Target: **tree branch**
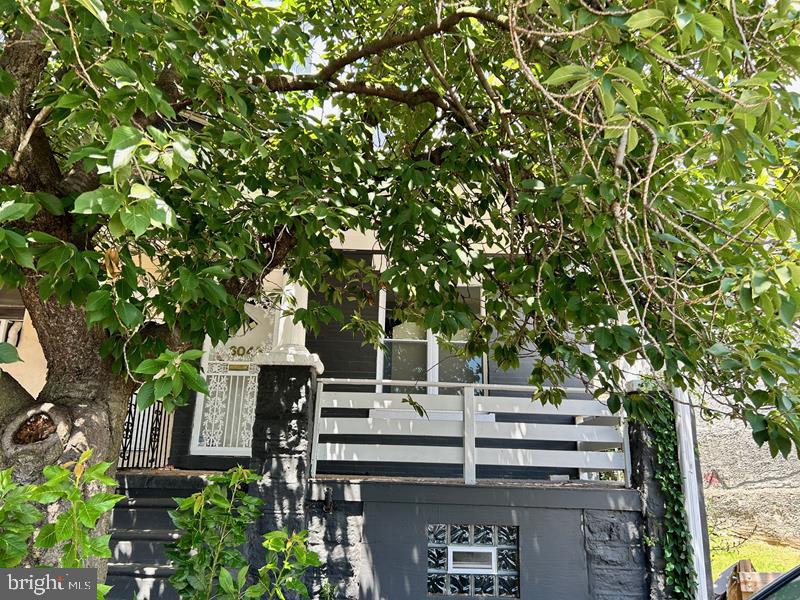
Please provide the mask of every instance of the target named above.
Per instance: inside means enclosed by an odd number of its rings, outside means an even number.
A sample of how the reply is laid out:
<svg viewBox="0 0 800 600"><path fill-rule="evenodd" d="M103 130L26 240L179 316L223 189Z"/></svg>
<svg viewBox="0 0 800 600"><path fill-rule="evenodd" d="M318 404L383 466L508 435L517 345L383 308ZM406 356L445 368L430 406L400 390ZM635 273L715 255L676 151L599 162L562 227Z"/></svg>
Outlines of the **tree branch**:
<svg viewBox="0 0 800 600"><path fill-rule="evenodd" d="M56 191L61 178L61 173L46 137L39 126L40 122L32 122L28 114L33 96L47 65L49 54L45 49L44 35L40 28L35 27L28 32L16 31L7 40L0 59L0 67L14 79L16 86L8 97L0 95L0 147L14 157L14 163L0 174L0 181L21 186L28 191ZM46 111L40 121L47 117Z"/></svg>
<svg viewBox="0 0 800 600"><path fill-rule="evenodd" d="M473 7L465 7L455 11L437 22L431 23L412 31L392 36L386 36L346 53L338 58L332 60L314 76L324 81L330 80L341 70L348 65L363 58L384 52L391 49L424 39L438 33L451 30L461 21L468 18L472 18L486 23L490 23L504 29L508 29L508 18L486 10Z"/></svg>
<svg viewBox="0 0 800 600"><path fill-rule="evenodd" d="M26 130L21 139L18 147L15 153L11 164L8 169L9 174L12 178L15 176L24 151L30 142L35 131L47 118L52 111L53 105L41 109Z"/></svg>
<svg viewBox="0 0 800 600"><path fill-rule="evenodd" d="M265 79L264 84L269 90L277 92L302 91L308 91L325 88L341 93L371 96L383 98L403 104L413 108L421 104L428 103L445 110L449 109L448 105L437 92L428 88L424 88L411 91L402 89L398 86L359 81L323 81L316 77L299 77L287 75L274 75Z"/></svg>

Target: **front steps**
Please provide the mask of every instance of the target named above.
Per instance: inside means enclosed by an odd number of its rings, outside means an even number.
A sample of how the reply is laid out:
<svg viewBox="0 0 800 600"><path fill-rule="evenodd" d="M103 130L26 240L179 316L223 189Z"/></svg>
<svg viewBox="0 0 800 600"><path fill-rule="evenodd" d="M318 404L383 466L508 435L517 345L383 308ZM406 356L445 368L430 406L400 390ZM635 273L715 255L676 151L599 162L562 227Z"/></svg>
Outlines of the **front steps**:
<svg viewBox="0 0 800 600"><path fill-rule="evenodd" d="M205 479L200 476L177 475L172 473L154 474L121 472L117 478L119 483L117 492L128 496L116 506L112 514L110 547L113 557L109 559L106 583L114 587L107 596L107 600L178 600L178 596L167 580L175 571L166 556L166 545L178 537L167 511L175 507L174 497L187 497L204 487Z"/></svg>

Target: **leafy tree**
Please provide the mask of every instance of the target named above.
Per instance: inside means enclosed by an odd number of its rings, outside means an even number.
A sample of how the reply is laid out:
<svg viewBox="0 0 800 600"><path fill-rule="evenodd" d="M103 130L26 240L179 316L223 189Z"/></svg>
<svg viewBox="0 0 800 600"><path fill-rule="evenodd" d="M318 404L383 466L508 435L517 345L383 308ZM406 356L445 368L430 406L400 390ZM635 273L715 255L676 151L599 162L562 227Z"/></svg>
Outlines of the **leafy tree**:
<svg viewBox="0 0 800 600"><path fill-rule="evenodd" d="M381 285L393 291L406 314L445 337L468 328L467 353L488 353L503 366L515 366L521 353L537 352L531 383L560 382L568 373L596 379L618 409L622 369L640 359L654 368L662 385L697 386L726 399L727 413L751 422L757 440L786 455L800 435L798 403L800 356L793 348L795 319L800 301L797 93L793 89L800 61L798 2L537 0L481 3L342 1L155 0L3 0L0 4L0 169L0 280L20 290L48 360L48 380L38 400L31 399L7 376L0 378L0 415L4 420L37 401L67 407L73 427L69 453L87 444L83 429L90 426L98 460L116 455L127 396L142 383L139 402L181 402L189 389L203 389L195 364L204 334L221 341L242 323L244 300L261 297L263 275L278 267L335 302L346 296L368 305ZM345 230L374 231L392 266L379 276L334 249ZM457 286L480 280L486 313L473 315ZM338 311L313 305L296 316L313 328ZM374 334L376 329L357 314L348 325ZM542 391L542 399L558 401L558 392Z"/></svg>

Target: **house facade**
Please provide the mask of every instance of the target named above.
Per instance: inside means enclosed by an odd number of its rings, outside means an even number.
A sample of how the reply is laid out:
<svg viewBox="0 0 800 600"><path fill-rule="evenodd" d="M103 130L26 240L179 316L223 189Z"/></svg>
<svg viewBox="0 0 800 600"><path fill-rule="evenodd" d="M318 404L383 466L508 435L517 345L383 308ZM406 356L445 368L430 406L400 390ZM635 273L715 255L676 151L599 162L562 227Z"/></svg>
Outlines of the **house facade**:
<svg viewBox="0 0 800 600"><path fill-rule="evenodd" d="M324 566L310 581L315 594L325 582L337 590L337 597L364 600L443 597L556 599L667 598L663 555L659 554L658 494L652 494L652 459L643 443L631 444L627 425L578 381L566 381L566 398L558 407L531 402L532 387L526 386L532 359L522 360L518 370L504 371L488 357L464 359L455 350L460 340L445 345L423 327L396 319L392 295L382 290L369 315L384 329L384 345L378 349L332 322L312 336L282 311L249 306L250 326L224 344L206 347L203 365L209 391L168 415L157 405L139 413L131 402L119 466L121 490L149 501L130 504L115 513L114 554L109 573L118 598L167 598L173 594L166 582L171 570L159 545L171 539L170 522L164 518L170 497L202 484L202 475L243 463L264 476L254 491L267 501L259 529L309 529L311 547L321 555ZM18 347L25 363L8 368L35 394L45 375L30 322L17 313ZM708 598L704 535L695 532L695 566L700 584L695 598ZM317 294L277 278L273 281L298 308ZM362 254L379 268L381 259L370 240L358 240L346 250ZM464 288L464 296L481 310L480 288ZM688 513L700 509L696 498ZM343 305L344 316L355 307Z"/></svg>

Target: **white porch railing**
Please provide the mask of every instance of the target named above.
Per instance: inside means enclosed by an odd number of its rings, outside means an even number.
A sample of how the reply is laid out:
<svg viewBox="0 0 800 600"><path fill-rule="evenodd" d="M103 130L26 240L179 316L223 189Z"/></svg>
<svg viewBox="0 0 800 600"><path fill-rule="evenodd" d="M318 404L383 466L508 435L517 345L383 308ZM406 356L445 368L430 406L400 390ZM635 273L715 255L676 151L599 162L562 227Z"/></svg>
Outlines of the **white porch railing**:
<svg viewBox="0 0 800 600"><path fill-rule="evenodd" d="M600 479L600 473L608 474L607 479L629 482L630 464L625 423L601 402L592 398L581 388L566 388L567 396L558 406L532 401L529 396L515 398L510 394L531 393L537 388L514 385L439 383L409 381L319 378L313 439L312 475L316 475L319 460L352 463L407 463L411 465L462 464L464 483L476 484L478 467L530 467L577 470L580 479ZM411 398L426 410L428 416L420 416L409 403L407 393L332 391L331 387L346 386L375 389L396 388L420 389L423 393L411 393ZM530 442L573 442L573 449L533 449L521 447ZM326 417L326 409L355 409L368 410L367 417ZM461 443L447 446L425 444L425 437L461 438ZM570 418L560 423L534 422L536 417L559 416ZM374 443L374 437L368 437L369 443L351 442L359 436L386 436L386 442ZM333 436L347 436L347 442L328 441ZM390 436L405 436L400 443ZM424 393L432 390L443 392L439 394Z"/></svg>

